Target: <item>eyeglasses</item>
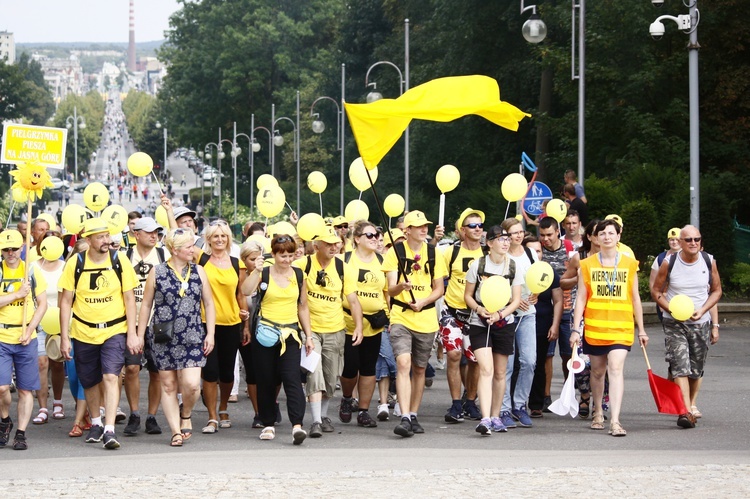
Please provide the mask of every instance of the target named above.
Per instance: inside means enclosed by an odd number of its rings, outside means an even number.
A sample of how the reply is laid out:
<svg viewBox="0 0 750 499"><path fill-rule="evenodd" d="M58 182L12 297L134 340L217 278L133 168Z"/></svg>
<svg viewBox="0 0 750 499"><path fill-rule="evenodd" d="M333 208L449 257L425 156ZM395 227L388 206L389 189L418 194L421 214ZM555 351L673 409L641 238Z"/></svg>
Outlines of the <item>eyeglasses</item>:
<svg viewBox="0 0 750 499"><path fill-rule="evenodd" d="M502 243L509 243L510 241L510 237L508 236L497 236L488 240L491 241L498 240Z"/></svg>
<svg viewBox="0 0 750 499"><path fill-rule="evenodd" d="M17 247L15 248L5 248L1 250L4 252L15 252L19 250L21 248Z"/></svg>
<svg viewBox="0 0 750 499"><path fill-rule="evenodd" d="M481 223L469 223L464 225L463 227L467 227L471 229L482 228L483 228L484 224L480 222Z"/></svg>
<svg viewBox="0 0 750 499"><path fill-rule="evenodd" d="M334 226L335 229L348 229L348 224L342 224Z"/></svg>
<svg viewBox="0 0 750 499"><path fill-rule="evenodd" d="M362 233L361 236L364 236L368 238L369 239L373 239L378 237L379 235L377 232L375 233Z"/></svg>
<svg viewBox="0 0 750 499"><path fill-rule="evenodd" d="M56 231L47 231L44 236L47 237L60 237L61 235L61 233Z"/></svg>
<svg viewBox="0 0 750 499"><path fill-rule="evenodd" d="M693 237L691 238L682 238L682 242L683 241L687 243L693 243L693 242L697 243L701 242L702 238L703 237Z"/></svg>
<svg viewBox="0 0 750 499"><path fill-rule="evenodd" d="M228 226L228 224L226 221L222 220L215 220L208 225L211 226L215 226L219 225Z"/></svg>
<svg viewBox="0 0 750 499"><path fill-rule="evenodd" d="M523 234L526 232L522 230L519 231L509 232L509 234L511 237L519 234Z"/></svg>
<svg viewBox="0 0 750 499"><path fill-rule="evenodd" d="M321 270L317 272L315 284L322 287L326 287L326 282L325 278L327 275L325 271Z"/></svg>
<svg viewBox="0 0 750 499"><path fill-rule="evenodd" d="M281 244L293 241L294 240L290 237L285 235L283 236L281 236L276 239L276 243L281 243Z"/></svg>

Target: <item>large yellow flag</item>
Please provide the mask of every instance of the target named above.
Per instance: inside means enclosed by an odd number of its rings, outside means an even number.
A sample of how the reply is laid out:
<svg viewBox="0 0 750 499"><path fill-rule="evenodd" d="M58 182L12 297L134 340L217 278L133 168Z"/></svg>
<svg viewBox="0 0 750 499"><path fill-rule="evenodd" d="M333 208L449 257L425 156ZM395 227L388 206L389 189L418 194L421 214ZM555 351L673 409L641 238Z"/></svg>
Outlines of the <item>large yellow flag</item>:
<svg viewBox="0 0 750 499"><path fill-rule="evenodd" d="M439 78L410 89L397 99L382 99L369 104L344 104L354 136L361 156L368 169L374 168L393 146L408 126L412 119L419 119L446 122L471 114L479 115L502 127L516 131L520 120L530 115L510 104L500 100L500 91L496 80L482 75L463 76Z"/></svg>

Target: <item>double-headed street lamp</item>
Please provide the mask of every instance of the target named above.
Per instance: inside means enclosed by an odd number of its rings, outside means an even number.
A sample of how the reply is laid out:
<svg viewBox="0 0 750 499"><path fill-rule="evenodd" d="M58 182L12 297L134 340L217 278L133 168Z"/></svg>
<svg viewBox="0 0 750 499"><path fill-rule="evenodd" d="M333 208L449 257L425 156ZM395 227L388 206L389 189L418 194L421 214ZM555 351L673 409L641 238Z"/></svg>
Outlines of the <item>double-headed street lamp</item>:
<svg viewBox="0 0 750 499"><path fill-rule="evenodd" d="M166 173L167 171L167 157L168 159L167 147L168 131L166 126L163 126L163 133L164 151L163 172ZM162 124L158 120L155 124L156 129L162 128Z"/></svg>
<svg viewBox="0 0 750 499"><path fill-rule="evenodd" d="M405 57L405 70L403 74L397 65L389 61L379 61L370 66L367 71L365 80L366 88L372 85L373 89L366 97L367 104L373 102L382 98L382 94L376 91L376 82L369 82L369 76L372 69L379 65L385 64L391 66L398 72L399 80L400 95L409 90L409 77L410 73L409 56L409 19L404 19L405 29L405 37L404 41ZM405 163L404 188L405 210L409 210L409 129L408 125L404 133L405 145Z"/></svg>
<svg viewBox="0 0 750 499"><path fill-rule="evenodd" d="M296 122L290 118L284 116L275 118L275 105L272 103L272 115L273 145L280 148L284 143L284 138L275 127L279 122L285 120L290 122L293 128L294 150L294 158L296 163L297 177L297 212L299 212L300 196L300 165L299 142L299 91L297 92L296 115ZM272 175L275 175L275 153L272 147Z"/></svg>
<svg viewBox="0 0 750 499"><path fill-rule="evenodd" d="M211 166L210 161L212 157L210 153L212 145L216 149L217 155L217 162L220 166L220 158L224 153L220 151L220 146L216 143L211 142L206 144L204 148L204 156L207 161L209 161L208 165ZM202 204L205 211L204 194L204 187L202 187ZM215 177L211 171L212 189L212 194L214 190L214 184L213 180ZM203 185L205 184L205 175L206 174L202 173ZM219 201L221 201L221 192L219 189ZM221 215L221 212L219 208L219 215ZM219 174L219 180L220 178L220 172Z"/></svg>
<svg viewBox="0 0 750 499"><path fill-rule="evenodd" d="M78 158L77 154L78 144L78 128L85 129L86 125L84 116L79 116L77 113L77 106L74 106L74 111L73 115L66 118L66 128L69 129L72 127L74 132L74 169L75 175L74 182L78 181Z"/></svg>
<svg viewBox="0 0 750 499"><path fill-rule="evenodd" d="M260 144L255 141L254 134L255 129L254 122L254 113L251 116L251 133L249 136L244 133L236 133L236 123L234 124L235 136L235 145L237 137L245 137L248 141L248 151L250 175L250 210L252 214L254 199L254 153L259 152L261 148ZM234 194L235 202L235 224L236 222L236 205L237 201L236 182L237 173L235 169L235 190ZM269 147L271 134L268 130L259 126L269 133ZM237 147L238 155L242 151Z"/></svg>
<svg viewBox="0 0 750 499"><path fill-rule="evenodd" d="M691 225L699 228L700 216L700 204L699 177L700 171L699 148L699 108L698 51L700 47L697 38L697 30L700 20L700 15L697 5L697 0L692 0L688 6L690 14L677 16L661 15L649 26L649 32L654 39L660 39L665 32L665 27L661 20L670 20L675 22L682 31L689 35L689 42L687 46L689 53L689 121L690 151L689 155L690 171L690 217ZM663 2L651 0L655 6L660 6Z"/></svg>
<svg viewBox="0 0 750 499"><path fill-rule="evenodd" d="M321 100L328 100L334 103L337 109L337 148L340 152L340 170L341 182L340 205L340 214L344 213L344 194L345 182L344 178L345 164L345 151L344 147L345 129L345 110L344 106L345 98L345 64L341 64L341 99L340 104L333 98L325 96L319 97L312 103L310 113L315 119L312 124L312 129L314 133L321 134L325 129L325 123L319 119L319 113L314 113L314 106Z"/></svg>

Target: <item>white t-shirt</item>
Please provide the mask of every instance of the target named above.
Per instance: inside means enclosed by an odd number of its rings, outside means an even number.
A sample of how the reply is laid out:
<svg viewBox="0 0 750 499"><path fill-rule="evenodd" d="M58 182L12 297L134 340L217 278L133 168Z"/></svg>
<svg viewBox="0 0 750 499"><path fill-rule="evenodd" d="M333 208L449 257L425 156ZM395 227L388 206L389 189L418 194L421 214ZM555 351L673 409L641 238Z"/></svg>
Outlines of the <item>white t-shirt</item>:
<svg viewBox="0 0 750 499"><path fill-rule="evenodd" d="M523 281L522 288L522 292L521 296L522 300L527 300L531 293L525 281L525 276L532 264L525 249L524 252L519 256L515 256L508 253L508 255L515 263L516 278L520 275ZM518 316L523 316L531 314L535 314L535 309L534 305L530 305L529 310L525 311L521 310L520 308L515 311ZM538 261L538 257L536 251L529 251L534 262Z"/></svg>
<svg viewBox="0 0 750 499"><path fill-rule="evenodd" d="M484 273L503 276L507 278L509 271L509 265L511 260L508 254L501 264L494 264L488 254L485 258L485 264ZM466 276L467 283L472 283L477 284L475 291L475 295L481 302L481 290L482 282L478 283L478 271L480 259L476 259L470 266ZM472 313L468 324L480 326L487 326L474 311ZM510 282L511 286L521 286L524 282L524 277L516 270L514 278L512 282ZM508 322L512 322L512 316L507 318Z"/></svg>

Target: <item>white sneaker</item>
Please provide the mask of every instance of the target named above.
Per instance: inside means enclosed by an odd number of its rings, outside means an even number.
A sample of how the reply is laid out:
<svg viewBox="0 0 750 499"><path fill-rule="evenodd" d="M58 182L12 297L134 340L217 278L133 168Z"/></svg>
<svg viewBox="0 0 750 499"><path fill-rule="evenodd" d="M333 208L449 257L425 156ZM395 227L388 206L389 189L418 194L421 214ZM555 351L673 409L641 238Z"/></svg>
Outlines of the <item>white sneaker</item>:
<svg viewBox="0 0 750 499"><path fill-rule="evenodd" d="M395 417L401 417L400 405L397 401L394 406L393 413Z"/></svg>
<svg viewBox="0 0 750 499"><path fill-rule="evenodd" d="M444 370L446 365L446 363L444 359L442 360L437 360L435 366L436 370Z"/></svg>
<svg viewBox="0 0 750 499"><path fill-rule="evenodd" d="M380 421L388 421L389 419L389 408L387 404L382 404L378 406L377 419Z"/></svg>
<svg viewBox="0 0 750 499"><path fill-rule="evenodd" d="M127 418L127 415L119 408L121 407L117 407L116 418L116 423L120 423L124 422Z"/></svg>

